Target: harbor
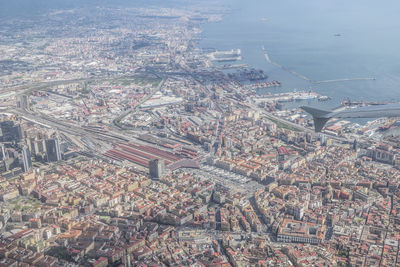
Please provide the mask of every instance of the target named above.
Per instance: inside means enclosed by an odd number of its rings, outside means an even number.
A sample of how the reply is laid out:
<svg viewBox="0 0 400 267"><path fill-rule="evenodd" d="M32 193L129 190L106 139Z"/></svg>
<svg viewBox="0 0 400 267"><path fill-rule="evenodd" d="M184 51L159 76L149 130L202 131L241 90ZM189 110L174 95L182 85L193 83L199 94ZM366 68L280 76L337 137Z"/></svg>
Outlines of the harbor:
<svg viewBox="0 0 400 267"><path fill-rule="evenodd" d="M252 82L256 82L260 83L262 81L266 80L268 77L264 72L263 70L259 70L252 68L241 68L241 69L233 73L228 73L228 77L235 80L240 83L248 82L248 81Z"/></svg>
<svg viewBox="0 0 400 267"><path fill-rule="evenodd" d="M274 80L275 81L259 83L245 85L244 88L248 90L255 90L263 88L280 87L282 85L281 82Z"/></svg>
<svg viewBox="0 0 400 267"><path fill-rule="evenodd" d="M352 108L354 108L366 106L385 105L391 104L395 104L397 102L378 101L352 101L349 99L344 99L341 103L340 105L333 109L331 110L335 112L341 111Z"/></svg>
<svg viewBox="0 0 400 267"><path fill-rule="evenodd" d="M218 66L214 67L217 69L234 69L247 68L250 66L247 64L226 64Z"/></svg>
<svg viewBox="0 0 400 267"><path fill-rule="evenodd" d="M280 102L282 103L287 102L291 102L307 100L311 100L326 101L332 99L328 96L326 96L310 91L292 91L294 92L289 92L273 94L264 94L254 98L252 99L256 102Z"/></svg>

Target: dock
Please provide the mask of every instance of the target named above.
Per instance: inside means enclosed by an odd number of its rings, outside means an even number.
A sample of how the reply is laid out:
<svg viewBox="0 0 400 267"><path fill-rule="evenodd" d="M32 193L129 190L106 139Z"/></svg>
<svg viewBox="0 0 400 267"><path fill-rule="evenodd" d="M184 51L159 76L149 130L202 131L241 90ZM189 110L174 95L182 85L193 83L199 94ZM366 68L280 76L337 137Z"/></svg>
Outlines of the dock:
<svg viewBox="0 0 400 267"><path fill-rule="evenodd" d="M306 100L319 100L323 101L329 99L329 98L330 97L321 95L315 92L307 91L293 91L295 92L290 92L274 94L269 94L263 95L255 98L253 99L257 102L267 101L265 102L290 102Z"/></svg>
<svg viewBox="0 0 400 267"><path fill-rule="evenodd" d="M394 104L397 102L387 102L369 101L355 101L345 100L341 102L341 105L331 110L335 112L340 111L342 111L352 107L372 106L375 105L383 105Z"/></svg>
<svg viewBox="0 0 400 267"><path fill-rule="evenodd" d="M250 66L247 64L231 64L229 65L216 66L215 68L220 69L229 69L242 68L246 68Z"/></svg>
<svg viewBox="0 0 400 267"><path fill-rule="evenodd" d="M275 81L261 83L251 84L245 85L244 88L248 90L254 90L262 88L279 87L281 86L281 82L277 81L273 80Z"/></svg>

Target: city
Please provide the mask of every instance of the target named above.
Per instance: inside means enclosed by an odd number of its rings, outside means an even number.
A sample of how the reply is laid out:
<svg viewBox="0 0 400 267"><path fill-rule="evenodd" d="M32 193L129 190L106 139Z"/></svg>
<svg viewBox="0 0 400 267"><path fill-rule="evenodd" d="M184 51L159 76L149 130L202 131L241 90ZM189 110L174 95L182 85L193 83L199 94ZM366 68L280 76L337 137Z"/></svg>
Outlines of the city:
<svg viewBox="0 0 400 267"><path fill-rule="evenodd" d="M221 21L228 9L211 1L209 5L189 5L171 8L139 7L122 8L105 6L56 10L39 16L0 21L0 212L0 266L333 266L400 266L400 213L400 141L394 134L398 123L395 118L383 118L362 124L352 121L331 119L321 134L315 132L312 118L300 108L289 104L305 100L328 101L331 97L308 89L282 93L273 90L284 84L261 70L233 62L242 58L242 51L235 47L228 51L213 51L200 48L198 43L204 24ZM366 104L344 101L338 110Z"/></svg>

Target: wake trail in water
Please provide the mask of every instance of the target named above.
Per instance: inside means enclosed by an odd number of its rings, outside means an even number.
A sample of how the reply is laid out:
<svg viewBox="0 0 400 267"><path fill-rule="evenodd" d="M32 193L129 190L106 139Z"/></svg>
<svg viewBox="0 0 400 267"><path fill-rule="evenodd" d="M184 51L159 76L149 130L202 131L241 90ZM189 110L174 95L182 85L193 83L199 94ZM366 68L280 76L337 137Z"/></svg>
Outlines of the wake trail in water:
<svg viewBox="0 0 400 267"><path fill-rule="evenodd" d="M271 64L285 71L290 73L295 76L309 82L313 84L330 83L342 82L351 81L362 81L371 80L375 80L377 79L372 77L360 78L349 78L335 79L325 80L315 81L301 74L287 68L271 60L264 46L260 47L262 48L266 61Z"/></svg>

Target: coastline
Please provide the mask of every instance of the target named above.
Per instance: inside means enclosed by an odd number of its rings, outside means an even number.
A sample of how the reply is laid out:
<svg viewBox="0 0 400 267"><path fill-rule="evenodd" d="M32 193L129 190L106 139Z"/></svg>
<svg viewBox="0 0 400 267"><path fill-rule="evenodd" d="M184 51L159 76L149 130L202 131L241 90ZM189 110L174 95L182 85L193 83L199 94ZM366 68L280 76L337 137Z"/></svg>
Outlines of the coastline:
<svg viewBox="0 0 400 267"><path fill-rule="evenodd" d="M400 79L396 73L397 65L397 55L377 48L376 42L360 42L367 32L372 38L379 33L369 31L368 26L356 26L361 28L359 32L354 32L356 27L350 24L349 29L336 29L330 20L334 17L324 9L320 16L327 17L318 24L312 22L317 16L310 11L305 11L306 15L310 16L310 20L294 23L295 18L291 18L287 12L279 13L278 11L286 10L281 3L261 3L248 5L236 2L230 11L224 14L221 21L217 23L206 23L202 25L201 41L199 43L200 48L210 47L221 50L241 49L243 59L234 64L243 64L262 70L273 80L281 81L283 86L273 91L278 93L289 92L296 88L303 90L312 90L333 99L323 103L312 103L316 106L331 108L335 108L345 99L349 98L354 101L370 101L395 102L400 100L397 90ZM280 69L268 62L260 48L263 44L268 51L269 57L287 70ZM356 2L346 10L342 7L331 7L339 12L350 13L357 9L360 3ZM377 38L380 42L394 38L390 29L383 33L387 39ZM304 80L288 72L288 69L309 79ZM333 35L338 32L342 33L340 37ZM374 13L372 9L365 12ZM261 18L269 18L262 22ZM366 18L360 18L361 22ZM391 22L387 20L383 24ZM307 5L316 4L312 2ZM293 5L298 6L298 2Z"/></svg>

